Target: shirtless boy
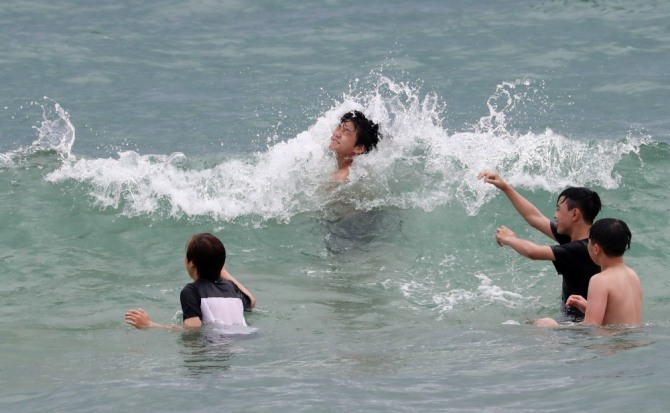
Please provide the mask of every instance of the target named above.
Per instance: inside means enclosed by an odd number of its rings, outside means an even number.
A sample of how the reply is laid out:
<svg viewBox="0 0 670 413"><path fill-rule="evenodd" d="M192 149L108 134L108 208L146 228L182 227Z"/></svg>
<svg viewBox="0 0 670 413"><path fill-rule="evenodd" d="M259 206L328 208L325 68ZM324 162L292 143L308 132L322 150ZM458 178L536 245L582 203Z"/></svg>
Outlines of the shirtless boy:
<svg viewBox="0 0 670 413"><path fill-rule="evenodd" d="M623 253L630 248L631 233L626 223L618 219L606 218L598 221L592 225L589 236L588 251L593 261L601 267L601 272L593 276L590 281L588 291L588 300L579 295L570 295L565 304L577 308L586 314L581 324L602 326L613 325L640 325L642 321L642 291L640 281L636 273L624 264ZM558 326L557 322L553 319L543 318L534 323L541 326Z"/></svg>
<svg viewBox="0 0 670 413"><path fill-rule="evenodd" d="M333 179L338 182L343 182L347 180L349 175L349 170L353 162L353 158L361 154L366 153L375 148L381 137L379 130L379 125L366 118L362 112L354 110L346 113L341 117L340 122L333 132L330 143L329 149L335 153L337 160L337 171L333 174Z"/></svg>

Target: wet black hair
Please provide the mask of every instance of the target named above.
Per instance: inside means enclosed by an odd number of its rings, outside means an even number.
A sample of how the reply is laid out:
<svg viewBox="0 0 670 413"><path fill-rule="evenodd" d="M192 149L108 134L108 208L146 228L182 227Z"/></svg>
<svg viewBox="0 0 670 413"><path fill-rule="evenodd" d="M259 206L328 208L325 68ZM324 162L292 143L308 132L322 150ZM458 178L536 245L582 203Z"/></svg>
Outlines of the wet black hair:
<svg viewBox="0 0 670 413"><path fill-rule="evenodd" d="M569 210L576 208L579 209L586 223L592 224L595 218L600 211L602 207L601 201L599 196L596 192L584 187L571 187L567 188L559 194L558 199L564 197Z"/></svg>
<svg viewBox="0 0 670 413"><path fill-rule="evenodd" d="M603 218L594 223L590 228L589 237L592 243L598 244L602 249L605 255L609 257L615 257L622 256L625 251L629 250L632 237L630 230L624 221L612 218Z"/></svg>
<svg viewBox="0 0 670 413"><path fill-rule="evenodd" d="M370 120L361 112L357 110L353 110L344 114L340 120L340 124L350 120L355 125L357 134L356 145L364 145L366 153L375 148L382 136L379 132L379 125Z"/></svg>
<svg viewBox="0 0 670 413"><path fill-rule="evenodd" d="M220 278L220 274L225 262L226 256L226 251L222 242L215 236L209 233L200 233L192 236L186 246L186 259L194 264L197 270L199 277L212 281L216 281Z"/></svg>

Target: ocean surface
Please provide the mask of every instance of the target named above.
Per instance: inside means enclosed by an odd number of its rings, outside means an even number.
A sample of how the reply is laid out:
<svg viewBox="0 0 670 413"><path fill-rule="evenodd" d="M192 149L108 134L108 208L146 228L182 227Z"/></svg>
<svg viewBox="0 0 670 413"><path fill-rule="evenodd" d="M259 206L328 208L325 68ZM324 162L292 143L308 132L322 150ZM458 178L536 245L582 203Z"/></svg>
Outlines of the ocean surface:
<svg viewBox="0 0 670 413"><path fill-rule="evenodd" d="M174 0L160 1L4 0L0 6L0 302L0 412L665 412L670 404L670 286L669 177L670 173L670 1L339 1L305 2ZM620 217L630 225L634 241L625 261L639 273L644 289L643 328L616 333L588 328L540 329L526 322L537 317L560 317L560 279L550 263L530 261L495 243L494 230L503 224L535 243L552 242L527 226L502 193L475 178L484 169L496 170L550 218L558 195L566 186L588 186L599 192L604 204L600 217ZM185 243L192 234L207 231L221 237L228 251L226 268L258 298L257 309L246 315L250 328L236 333L213 328L193 333L136 330L124 324L124 311L141 306L159 323L180 323L179 291L189 280L183 264ZM380 124L384 138L375 151L356 159L348 183L331 182L336 161L328 149L330 134L344 111L360 109Z"/></svg>

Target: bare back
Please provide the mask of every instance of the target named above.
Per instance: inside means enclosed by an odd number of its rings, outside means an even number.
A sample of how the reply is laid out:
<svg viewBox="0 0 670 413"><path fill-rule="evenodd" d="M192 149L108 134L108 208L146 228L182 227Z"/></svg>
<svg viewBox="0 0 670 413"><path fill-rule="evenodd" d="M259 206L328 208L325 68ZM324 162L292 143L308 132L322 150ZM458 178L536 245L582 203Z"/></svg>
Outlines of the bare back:
<svg viewBox="0 0 670 413"><path fill-rule="evenodd" d="M592 277L589 284L588 303L584 320L585 324L608 325L638 325L642 323L642 290L639 278L633 270L622 263L621 264L610 267Z"/></svg>

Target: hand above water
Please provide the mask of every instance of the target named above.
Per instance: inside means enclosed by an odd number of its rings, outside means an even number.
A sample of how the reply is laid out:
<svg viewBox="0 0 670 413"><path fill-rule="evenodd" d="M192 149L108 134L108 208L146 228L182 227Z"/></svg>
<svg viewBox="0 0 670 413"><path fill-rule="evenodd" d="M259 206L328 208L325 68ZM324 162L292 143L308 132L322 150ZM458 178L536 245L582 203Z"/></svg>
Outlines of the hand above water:
<svg viewBox="0 0 670 413"><path fill-rule="evenodd" d="M125 314L125 322L137 328L148 328L153 327L154 323L146 311L140 308L140 309L129 310Z"/></svg>

